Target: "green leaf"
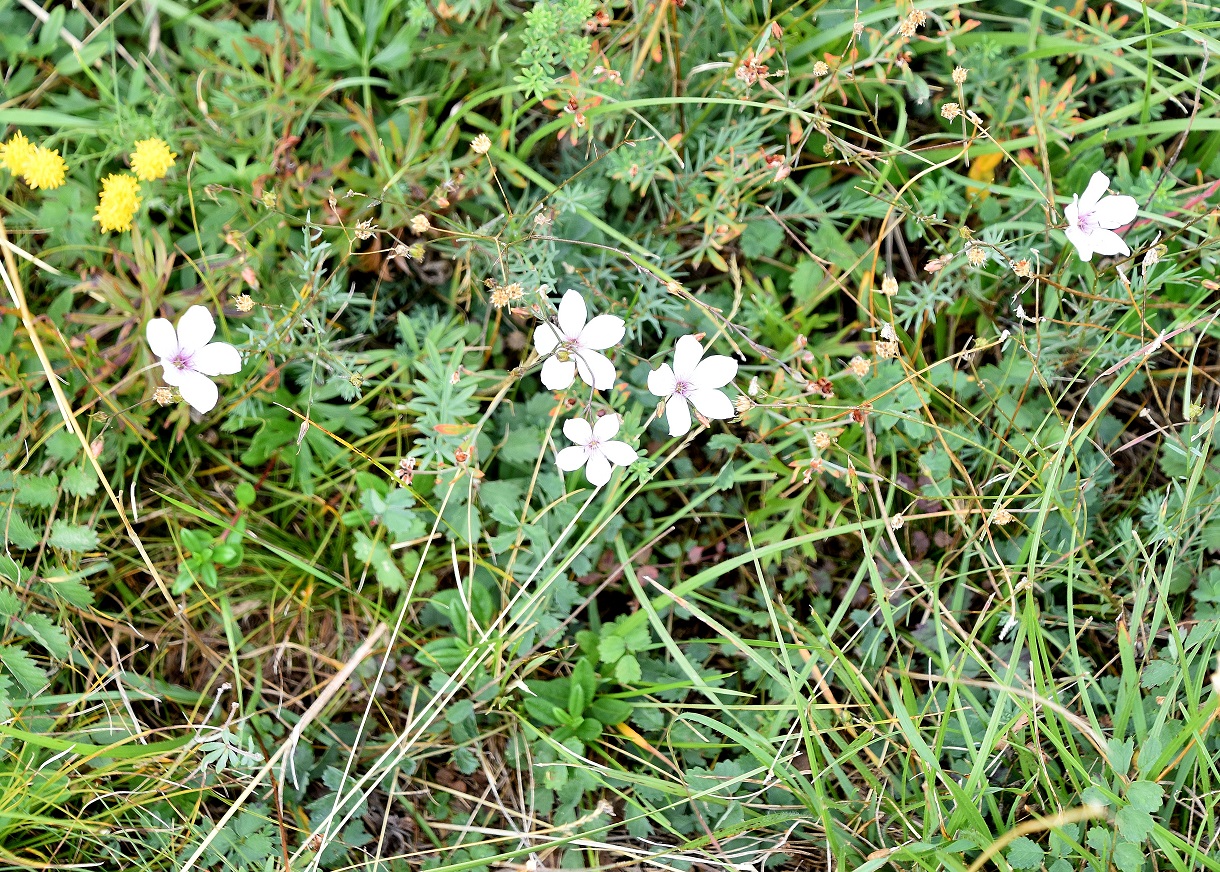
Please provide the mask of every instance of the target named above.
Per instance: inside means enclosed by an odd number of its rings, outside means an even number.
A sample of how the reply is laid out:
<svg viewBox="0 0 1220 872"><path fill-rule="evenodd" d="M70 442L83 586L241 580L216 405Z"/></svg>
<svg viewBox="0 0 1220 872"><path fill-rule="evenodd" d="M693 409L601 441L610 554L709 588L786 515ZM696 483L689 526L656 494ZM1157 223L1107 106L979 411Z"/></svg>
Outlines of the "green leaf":
<svg viewBox="0 0 1220 872"><path fill-rule="evenodd" d="M741 234L740 241L742 252L747 258L773 257L779 250L785 239L785 230L778 222L768 216L765 220L751 220Z"/></svg>
<svg viewBox="0 0 1220 872"><path fill-rule="evenodd" d="M639 681L642 675L640 666L634 655L625 655L618 659L615 665L615 676L618 683L626 685L633 684Z"/></svg>
<svg viewBox="0 0 1220 872"><path fill-rule="evenodd" d="M609 726L625 722L632 714L634 708L631 704L619 699L600 697L593 702L589 709L590 714L604 725Z"/></svg>
<svg viewBox="0 0 1220 872"><path fill-rule="evenodd" d="M1098 826L1089 828L1085 842L1093 851L1099 854L1104 854L1109 851L1112 840L1110 831L1106 828Z"/></svg>
<svg viewBox="0 0 1220 872"><path fill-rule="evenodd" d="M1171 661L1158 659L1148 663L1143 670L1140 681L1141 686L1147 689L1159 687L1171 680L1178 670L1176 665Z"/></svg>
<svg viewBox="0 0 1220 872"><path fill-rule="evenodd" d="M1156 812L1162 807L1164 799L1164 790L1159 784L1148 781L1136 781L1131 784L1126 793L1126 798L1130 805L1140 810L1151 814Z"/></svg>
<svg viewBox="0 0 1220 872"><path fill-rule="evenodd" d="M602 636L598 643L598 656L601 663L611 664L616 662L626 653L626 646L622 637L616 635L608 634Z"/></svg>
<svg viewBox="0 0 1220 872"><path fill-rule="evenodd" d="M1027 837L1019 837L1012 842L1009 848L1007 856L1009 864L1018 869L1036 869L1041 867L1043 861L1044 851L1039 845Z"/></svg>
<svg viewBox="0 0 1220 872"><path fill-rule="evenodd" d="M1154 827L1154 821L1150 814L1132 806L1128 806L1118 811L1115 817L1115 822L1118 832L1123 840L1140 843L1147 839Z"/></svg>
<svg viewBox="0 0 1220 872"><path fill-rule="evenodd" d="M54 547L73 552L82 552L94 549L98 546L99 538L94 528L82 525L74 525L63 519L58 519L53 522L49 543Z"/></svg>
<svg viewBox="0 0 1220 872"><path fill-rule="evenodd" d="M1145 854L1139 845L1128 842L1120 842L1116 845L1113 855L1114 866L1122 872L1141 872L1144 866Z"/></svg>
<svg viewBox="0 0 1220 872"><path fill-rule="evenodd" d="M468 698L457 702L451 705L446 709L445 716L445 720L450 724L457 724L474 717L475 712L473 704Z"/></svg>
<svg viewBox="0 0 1220 872"><path fill-rule="evenodd" d="M70 466L63 475L62 486L68 493L79 498L85 498L93 496L100 487L99 481L93 467L84 464Z"/></svg>
<svg viewBox="0 0 1220 872"><path fill-rule="evenodd" d="M34 695L42 691L48 684L47 674L41 669L24 649L13 645L0 646L0 661L8 672L29 695Z"/></svg>
<svg viewBox="0 0 1220 872"><path fill-rule="evenodd" d="M252 505L256 498L256 492L254 487L248 482L243 481L234 489L234 498L237 504L241 508L246 508Z"/></svg>
<svg viewBox="0 0 1220 872"><path fill-rule="evenodd" d="M406 586L406 580L385 543L380 541L375 542L362 532L356 531L353 552L358 560L372 568L378 581L384 588L393 593L401 592Z"/></svg>
<svg viewBox="0 0 1220 872"><path fill-rule="evenodd" d="M726 450L731 451L741 444L742 440L734 435L726 433L718 433L711 436L707 441L707 445L710 450Z"/></svg>
<svg viewBox="0 0 1220 872"><path fill-rule="evenodd" d="M43 508L48 508L54 504L57 498L59 480L57 474L53 472L44 476L18 475L15 497L15 501L21 505Z"/></svg>
<svg viewBox="0 0 1220 872"><path fill-rule="evenodd" d="M53 657L60 660L66 660L70 651L70 644L67 636L61 628L45 615L37 612L29 612L18 625L18 630L38 642Z"/></svg>

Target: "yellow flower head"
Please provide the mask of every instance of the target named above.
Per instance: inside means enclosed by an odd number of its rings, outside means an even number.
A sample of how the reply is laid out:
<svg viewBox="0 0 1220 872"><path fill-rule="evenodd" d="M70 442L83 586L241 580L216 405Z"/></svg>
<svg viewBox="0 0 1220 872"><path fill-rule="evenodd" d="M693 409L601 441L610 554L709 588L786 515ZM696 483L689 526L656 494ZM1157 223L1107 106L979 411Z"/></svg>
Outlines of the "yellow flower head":
<svg viewBox="0 0 1220 872"><path fill-rule="evenodd" d="M24 163L22 174L24 180L32 189L56 189L65 183L67 165L57 150L51 150L41 146L34 146L30 151Z"/></svg>
<svg viewBox="0 0 1220 872"><path fill-rule="evenodd" d="M93 220L98 222L103 232L123 232L131 229L133 219L140 204L138 180L134 176L126 174L111 174L103 180L99 201Z"/></svg>
<svg viewBox="0 0 1220 872"><path fill-rule="evenodd" d="M132 168L138 178L147 181L152 181L162 179L172 166L177 155L170 151L168 144L157 137L135 142L135 149L130 158Z"/></svg>
<svg viewBox="0 0 1220 872"><path fill-rule="evenodd" d="M17 176L23 173L27 161L34 148L22 132L18 131L8 141L0 145L0 164Z"/></svg>

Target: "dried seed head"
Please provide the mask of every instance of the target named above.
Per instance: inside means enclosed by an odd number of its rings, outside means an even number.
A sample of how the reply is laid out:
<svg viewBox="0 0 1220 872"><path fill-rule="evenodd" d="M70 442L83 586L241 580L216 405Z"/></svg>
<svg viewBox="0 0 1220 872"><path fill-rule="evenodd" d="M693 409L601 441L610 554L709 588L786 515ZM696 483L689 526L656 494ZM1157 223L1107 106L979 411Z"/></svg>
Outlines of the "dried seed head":
<svg viewBox="0 0 1220 872"><path fill-rule="evenodd" d="M956 66L952 73L952 81L957 85L965 84L969 70L960 66Z"/></svg>
<svg viewBox="0 0 1220 872"><path fill-rule="evenodd" d="M829 432L823 430L816 432L813 438L813 445L820 451L824 451L830 448L833 443L833 439Z"/></svg>
<svg viewBox="0 0 1220 872"><path fill-rule="evenodd" d="M245 313L252 311L256 304L250 295L244 293L233 299L233 306L238 312Z"/></svg>
<svg viewBox="0 0 1220 872"><path fill-rule="evenodd" d="M160 386L154 391L153 400L163 407L172 403L174 398L172 390L168 387Z"/></svg>
<svg viewBox="0 0 1220 872"><path fill-rule="evenodd" d="M976 245L970 245L966 252L968 262L973 266L981 266L986 262L987 256L986 251L982 246Z"/></svg>
<svg viewBox="0 0 1220 872"><path fill-rule="evenodd" d="M410 219L409 225L412 232L417 235L421 235L427 232L431 229L431 225L426 215L418 214Z"/></svg>
<svg viewBox="0 0 1220 872"><path fill-rule="evenodd" d="M996 525L1003 526L1009 524L1014 520L1014 516L1006 509L1001 507L995 511L990 522Z"/></svg>
<svg viewBox="0 0 1220 872"><path fill-rule="evenodd" d="M1020 277L1027 277L1031 276L1033 272L1031 262L1027 259L1023 259L1012 262L1011 266L1015 274Z"/></svg>
<svg viewBox="0 0 1220 872"><path fill-rule="evenodd" d="M479 155L486 155L490 150L492 143L489 137L485 134L479 134L471 141L470 149L475 153Z"/></svg>
<svg viewBox="0 0 1220 872"><path fill-rule="evenodd" d="M371 219L367 219L358 223L354 229L354 235L357 240L366 240L374 236L377 232L377 228L375 224Z"/></svg>
<svg viewBox="0 0 1220 872"><path fill-rule="evenodd" d="M893 296L898 293L899 287L897 280L891 275L886 275L882 282L881 293L887 296Z"/></svg>
<svg viewBox="0 0 1220 872"><path fill-rule="evenodd" d="M899 343L892 341L884 341L875 343L875 353L879 359L894 359L898 358L900 350Z"/></svg>
<svg viewBox="0 0 1220 872"><path fill-rule="evenodd" d="M905 521L902 514L896 514L889 519L888 524L890 528L895 531L901 529L904 525Z"/></svg>
<svg viewBox="0 0 1220 872"><path fill-rule="evenodd" d="M942 106L941 113L942 117L948 120L952 121L961 114L961 109L959 104L955 102L947 102Z"/></svg>
<svg viewBox="0 0 1220 872"><path fill-rule="evenodd" d="M817 77L822 77L827 75L830 70L828 65L823 61L817 61L813 66L813 74Z"/></svg>
<svg viewBox="0 0 1220 872"><path fill-rule="evenodd" d="M738 414L744 414L755 406L754 401L744 394L738 394L734 400L734 406Z"/></svg>
<svg viewBox="0 0 1220 872"><path fill-rule="evenodd" d="M871 364L869 360L861 356L854 356L848 364L847 370L858 377L863 378L867 376L871 369Z"/></svg>

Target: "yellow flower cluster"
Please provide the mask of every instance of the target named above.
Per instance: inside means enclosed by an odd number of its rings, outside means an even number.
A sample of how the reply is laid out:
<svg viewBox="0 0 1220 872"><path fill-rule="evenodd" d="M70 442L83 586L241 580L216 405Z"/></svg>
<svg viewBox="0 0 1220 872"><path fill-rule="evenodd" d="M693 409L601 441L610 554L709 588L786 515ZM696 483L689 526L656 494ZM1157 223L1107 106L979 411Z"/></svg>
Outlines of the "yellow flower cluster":
<svg viewBox="0 0 1220 872"><path fill-rule="evenodd" d="M57 150L48 149L40 145L33 145L21 132L17 132L6 142L0 145L0 163L13 174L21 176L27 185L34 189L54 189L63 185L66 178L67 165Z"/></svg>
<svg viewBox="0 0 1220 872"><path fill-rule="evenodd" d="M167 143L157 137L135 142L135 149L130 158L131 166L136 175L140 180L149 181L155 181L164 177L173 164L177 155L171 151Z"/></svg>
<svg viewBox="0 0 1220 872"><path fill-rule="evenodd" d="M103 232L122 232L131 230L132 222L140 204L138 179L134 176L127 174L110 174L103 181L103 187L99 197L99 203L93 220L98 222Z"/></svg>

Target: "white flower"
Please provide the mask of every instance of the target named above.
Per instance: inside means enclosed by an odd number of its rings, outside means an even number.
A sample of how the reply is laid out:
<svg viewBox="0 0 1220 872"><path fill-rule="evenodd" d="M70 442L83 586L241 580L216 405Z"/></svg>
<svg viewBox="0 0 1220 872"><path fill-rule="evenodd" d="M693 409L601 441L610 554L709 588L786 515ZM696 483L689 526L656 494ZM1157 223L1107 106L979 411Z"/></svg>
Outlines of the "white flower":
<svg viewBox="0 0 1220 872"><path fill-rule="evenodd" d="M161 360L164 382L177 388L189 405L200 413L206 413L214 408L218 400L218 390L210 377L238 373L241 368L241 358L236 348L230 344L210 341L215 333L215 323L209 311L203 306L195 305L190 307L179 319L176 330L169 320L160 318L152 320L146 327L146 337L152 350Z"/></svg>
<svg viewBox="0 0 1220 872"><path fill-rule="evenodd" d="M586 477L591 484L600 487L610 480L613 465L628 466L637 459L638 453L625 442L612 438L617 434L621 424L620 416L613 414L608 414L599 418L592 426L582 418L574 418L566 421L563 428L565 436L575 444L560 451L557 456L557 466L566 473L584 467Z"/></svg>
<svg viewBox="0 0 1220 872"><path fill-rule="evenodd" d="M1068 223L1065 233L1083 261L1090 261L1094 252L1104 255L1131 254L1130 249L1114 230L1129 224L1135 219L1138 207L1137 201L1133 197L1122 195L1103 196L1109 187L1109 179L1103 172L1097 172L1092 176L1084 195L1074 196L1072 203L1065 207L1065 213Z"/></svg>
<svg viewBox="0 0 1220 872"><path fill-rule="evenodd" d="M571 386L577 373L585 383L596 389L603 390L612 388L616 375L615 367L601 352L618 344L624 336L625 326L623 319L610 315L599 315L588 321L585 301L578 291L570 290L563 297L558 310L558 326L546 321L534 330L534 343L540 356L550 356L542 367L541 381L549 390L561 390Z"/></svg>
<svg viewBox="0 0 1220 872"><path fill-rule="evenodd" d="M666 400L665 409L671 436L679 436L689 432L692 423L689 405L693 405L698 413L709 419L730 419L735 413L733 403L721 389L737 375L738 363L726 355L713 355L703 360L704 347L692 334L678 338L675 346L673 366L663 364L648 375L649 392Z"/></svg>

